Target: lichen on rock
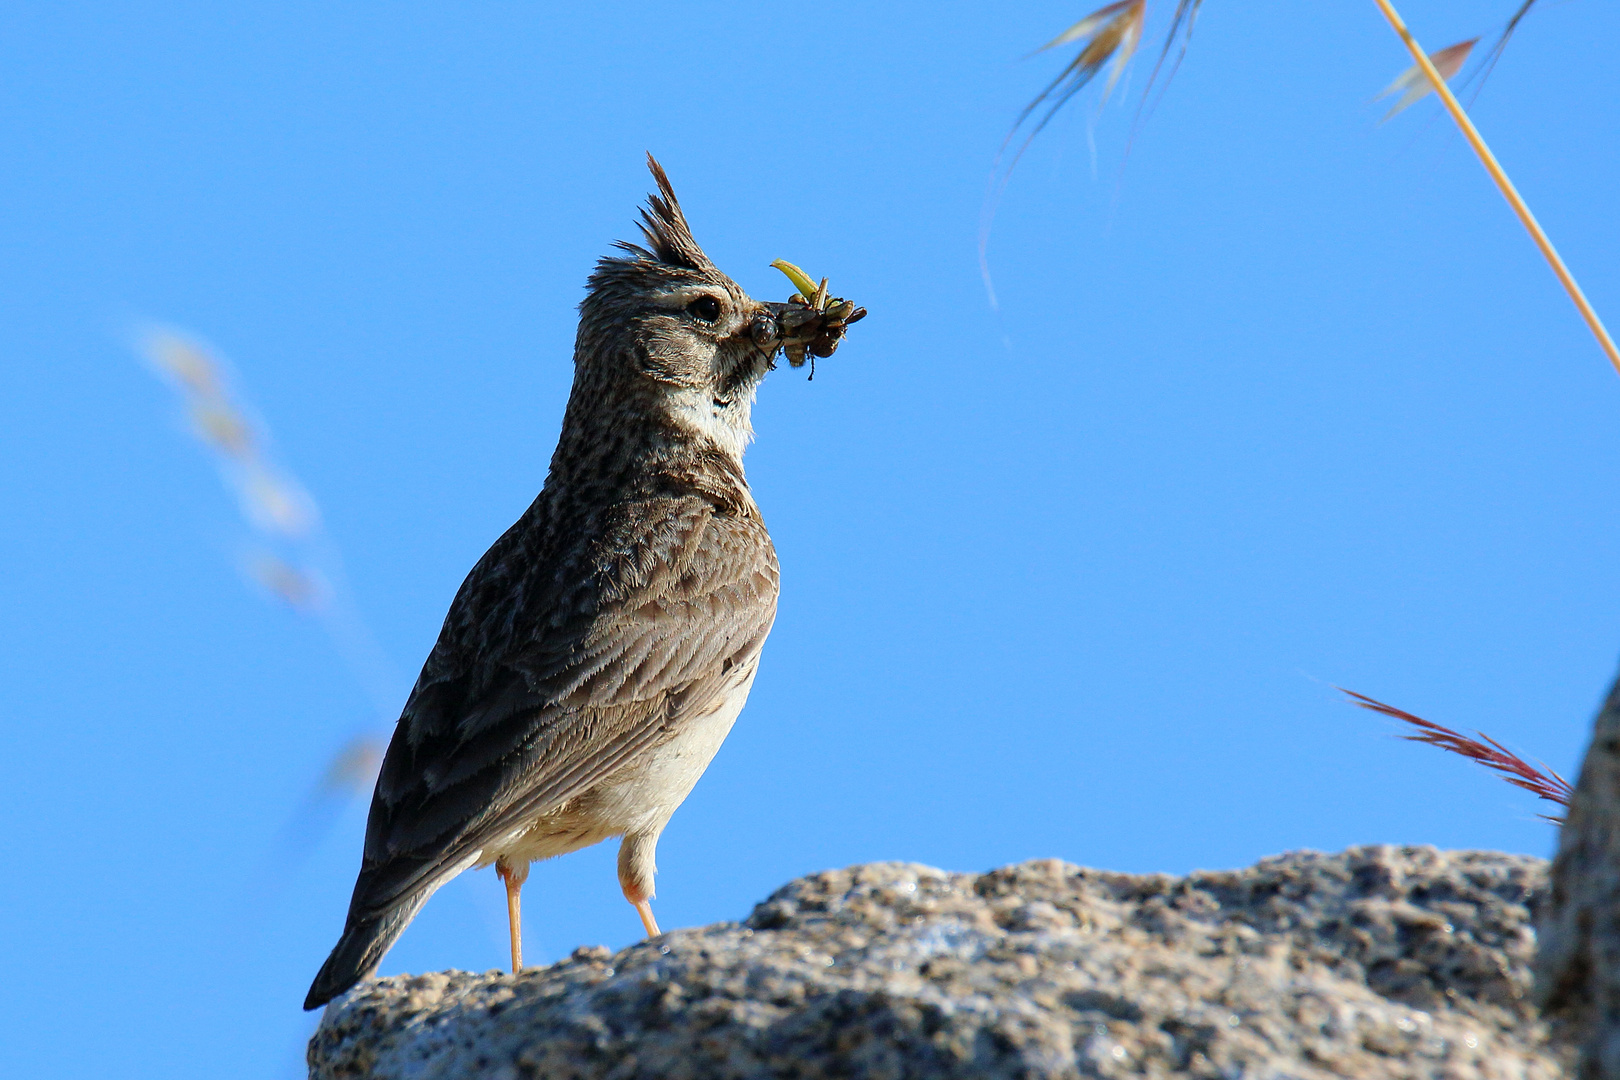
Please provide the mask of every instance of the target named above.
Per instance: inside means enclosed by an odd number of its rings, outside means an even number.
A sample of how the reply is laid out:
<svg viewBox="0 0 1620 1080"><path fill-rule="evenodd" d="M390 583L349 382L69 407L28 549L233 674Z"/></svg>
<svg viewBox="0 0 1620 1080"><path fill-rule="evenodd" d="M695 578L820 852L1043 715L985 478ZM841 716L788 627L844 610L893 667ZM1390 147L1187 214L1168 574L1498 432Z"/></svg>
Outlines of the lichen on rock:
<svg viewBox="0 0 1620 1080"><path fill-rule="evenodd" d="M369 981L330 1006L309 1047L311 1077L716 1080L775 1077L970 1078L1146 1077L1556 1079L1569 1067L1527 1002L1535 940L1530 915L1545 891L1546 863L1523 855L1366 846L1334 855L1304 852L1270 858L1247 870L1174 876L1107 873L1046 859L981 874L948 873L915 864L875 864L810 875L778 889L745 922L672 932L620 952L582 948L562 962L516 975L455 972Z"/></svg>

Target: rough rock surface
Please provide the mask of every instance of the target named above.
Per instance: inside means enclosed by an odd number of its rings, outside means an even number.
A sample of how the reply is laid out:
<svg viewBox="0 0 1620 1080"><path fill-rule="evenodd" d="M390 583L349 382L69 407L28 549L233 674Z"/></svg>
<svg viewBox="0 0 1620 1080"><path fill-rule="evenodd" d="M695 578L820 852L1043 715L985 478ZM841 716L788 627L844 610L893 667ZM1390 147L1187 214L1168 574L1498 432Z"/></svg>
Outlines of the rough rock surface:
<svg viewBox="0 0 1620 1080"><path fill-rule="evenodd" d="M1322 1077L1553 1078L1568 1075L1528 1002L1534 938L1530 911L1545 890L1546 863L1526 856L1367 846L1334 855L1293 852L1240 871L1133 877L1043 860L981 874L952 874L913 864L878 864L816 874L790 883L757 907L746 922L673 932L617 953L585 947L561 963L517 975L449 973L369 981L330 1006L309 1047L311 1077L713 1080L728 1078L907 1078L1188 1077L1315 1080Z"/></svg>
<svg viewBox="0 0 1620 1080"><path fill-rule="evenodd" d="M1596 721L1593 737L1584 760L1552 869L1552 888L1540 916L1541 950L1536 962L1536 995L1546 1016L1561 1025L1567 1038L1581 1047L1578 1074L1585 1080L1620 1080L1620 685L1617 681Z"/></svg>

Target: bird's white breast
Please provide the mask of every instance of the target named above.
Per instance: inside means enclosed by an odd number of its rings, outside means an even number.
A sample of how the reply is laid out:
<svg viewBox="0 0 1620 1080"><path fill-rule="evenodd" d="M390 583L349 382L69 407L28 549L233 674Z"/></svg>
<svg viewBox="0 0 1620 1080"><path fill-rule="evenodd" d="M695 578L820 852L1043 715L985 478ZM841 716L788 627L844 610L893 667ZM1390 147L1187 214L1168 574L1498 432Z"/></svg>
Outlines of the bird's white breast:
<svg viewBox="0 0 1620 1080"><path fill-rule="evenodd" d="M590 790L559 809L543 816L521 833L483 851L478 863L486 865L502 855L515 862L540 860L567 853L625 833L656 837L705 771L736 720L750 692L758 666L757 656L710 712L686 719L671 738L648 750Z"/></svg>
<svg viewBox="0 0 1620 1080"><path fill-rule="evenodd" d="M692 790L725 739L743 707L757 671L757 660L740 682L727 691L713 711L686 721L672 738L650 750L595 789L596 817L615 826L614 832L642 833L659 831Z"/></svg>

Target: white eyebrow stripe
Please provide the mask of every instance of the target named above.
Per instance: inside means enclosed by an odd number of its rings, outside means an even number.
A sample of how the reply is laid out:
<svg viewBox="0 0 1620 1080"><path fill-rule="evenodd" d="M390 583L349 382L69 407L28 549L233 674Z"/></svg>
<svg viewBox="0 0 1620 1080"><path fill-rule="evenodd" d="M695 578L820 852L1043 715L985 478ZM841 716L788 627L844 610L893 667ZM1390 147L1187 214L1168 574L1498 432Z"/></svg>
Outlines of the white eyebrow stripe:
<svg viewBox="0 0 1620 1080"><path fill-rule="evenodd" d="M704 296L715 298L724 308L732 307L732 299L726 291L716 286L688 286L652 297L656 306L674 309L683 307Z"/></svg>

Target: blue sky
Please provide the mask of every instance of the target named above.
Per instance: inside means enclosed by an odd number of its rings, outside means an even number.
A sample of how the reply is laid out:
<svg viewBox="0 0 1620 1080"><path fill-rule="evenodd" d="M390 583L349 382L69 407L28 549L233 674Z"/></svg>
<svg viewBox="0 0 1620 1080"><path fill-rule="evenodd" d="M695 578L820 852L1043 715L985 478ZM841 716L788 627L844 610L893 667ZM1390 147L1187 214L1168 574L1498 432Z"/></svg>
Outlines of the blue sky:
<svg viewBox="0 0 1620 1080"><path fill-rule="evenodd" d="M1382 127L1372 98L1406 63L1373 6L1207 3L1186 65L1124 159L1142 66L1100 115L1089 96L1042 135L1005 191L988 251L1001 307L987 303L975 249L987 174L1009 121L1062 59L1018 59L1088 10L1055 2L858 5L826 5L32 4L0 10L1 369L0 637L7 658L0 737L4 953L0 1046L16 1075L156 1077L299 1074L305 988L337 934L358 858L363 809L353 806L298 860L277 842L318 773L348 738L390 723L314 623L247 587L236 564L247 530L167 390L137 363L128 339L148 319L186 327L226 354L283 462L312 492L389 670L381 695L395 712L463 574L539 489L568 389L576 304L593 261L632 233L648 149L667 165L700 241L755 296L786 296L771 259L797 261L872 311L811 384L784 366L763 387L748 469L784 567L780 613L748 710L660 845L659 918L669 928L737 918L789 877L830 866L894 858L971 871L1038 856L1136 872L1236 866L1285 849L1390 842L1548 853L1554 836L1531 799L1339 702L1334 683L1494 737L1571 773L1620 648L1619 382L1433 100ZM1476 118L1600 309L1619 321L1620 78L1610 56L1620 10L1577 0L1531 17L1476 105ZM584 944L628 945L640 929L616 888L611 845L537 867L525 892L528 955L543 963ZM505 932L499 883L484 871L443 889L386 960L384 972L500 966ZM1404 12L1431 49L1496 27L1514 5L1424 3Z"/></svg>

